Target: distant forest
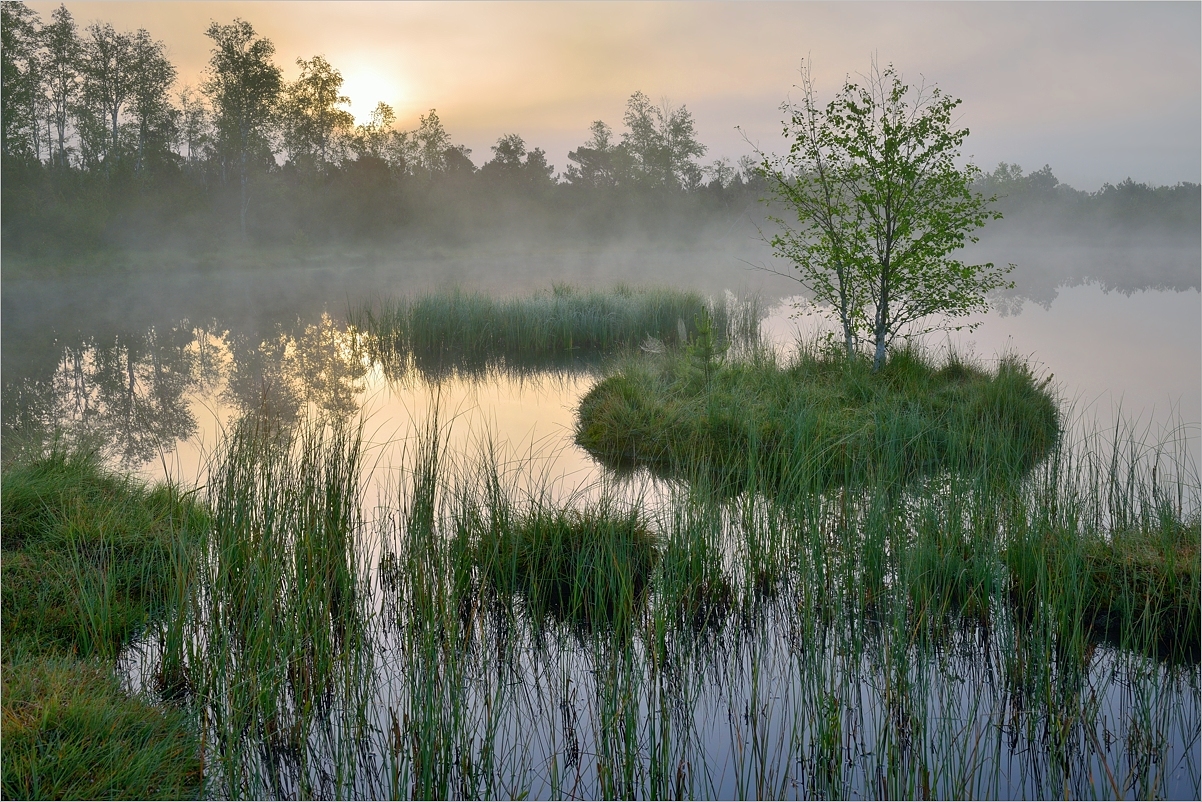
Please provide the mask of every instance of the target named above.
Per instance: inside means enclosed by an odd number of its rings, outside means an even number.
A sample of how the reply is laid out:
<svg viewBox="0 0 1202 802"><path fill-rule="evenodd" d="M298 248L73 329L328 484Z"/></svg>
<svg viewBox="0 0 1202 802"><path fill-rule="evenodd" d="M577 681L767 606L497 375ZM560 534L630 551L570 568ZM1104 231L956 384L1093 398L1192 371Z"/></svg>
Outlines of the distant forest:
<svg viewBox="0 0 1202 802"><path fill-rule="evenodd" d="M761 219L764 190L755 157L702 163L708 148L698 140L688 108L654 103L640 91L629 96L620 131L595 120L561 172L517 133L502 134L478 167L469 149L457 144L432 108L412 131L398 130L394 110L381 101L366 124L354 124L338 69L320 55L295 61L301 70L296 82L284 81L273 44L242 20L208 26L212 55L199 87L180 86L164 45L147 31L121 32L100 21L81 28L64 5L44 20L21 2L3 2L2 8L2 175L2 239L7 253L49 259L104 250L180 248L205 251L247 245L305 246L374 241L456 245L506 236L593 243L633 236L694 238L747 218ZM1199 184L1154 187L1128 180L1088 194L1059 183L1048 167L1026 175L1017 165L1002 165L979 178L980 191L997 197L1002 214L1032 227L1108 235L1125 230L1196 238L1202 207Z"/></svg>

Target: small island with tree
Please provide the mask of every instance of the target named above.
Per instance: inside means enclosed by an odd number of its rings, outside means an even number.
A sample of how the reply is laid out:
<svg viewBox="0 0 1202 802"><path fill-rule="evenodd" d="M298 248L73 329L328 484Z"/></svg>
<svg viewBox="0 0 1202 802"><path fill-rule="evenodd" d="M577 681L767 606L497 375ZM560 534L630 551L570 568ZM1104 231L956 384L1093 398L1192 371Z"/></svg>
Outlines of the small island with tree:
<svg viewBox="0 0 1202 802"><path fill-rule="evenodd" d="M580 406L577 442L606 462L680 472L706 465L725 476L776 486L803 477L821 484L950 470L1030 468L1056 444L1061 424L1048 377L1040 379L1016 357L1004 357L992 373L950 354L940 367L925 353L920 337L933 331L963 328L962 318L987 310L989 293L1007 286L1008 267L966 263L955 256L987 220L1001 216L990 208L995 199L974 190L981 171L973 165L960 166L960 147L969 132L954 127L953 112L960 103L935 88L907 86L891 65L881 71L875 64L859 85L849 80L825 107L819 106L808 67L802 69L801 105L784 107L789 150L784 157L763 154L759 169L770 191L773 208L793 212L793 218L772 217L779 230L767 238L776 254L792 263L811 310L831 316L840 328L825 344L814 342L787 365L769 351L722 363L712 341L725 335L704 324L697 341L654 362L637 360L595 386ZM748 464L767 470L767 475L746 477ZM910 338L900 350L893 344L903 335Z"/></svg>

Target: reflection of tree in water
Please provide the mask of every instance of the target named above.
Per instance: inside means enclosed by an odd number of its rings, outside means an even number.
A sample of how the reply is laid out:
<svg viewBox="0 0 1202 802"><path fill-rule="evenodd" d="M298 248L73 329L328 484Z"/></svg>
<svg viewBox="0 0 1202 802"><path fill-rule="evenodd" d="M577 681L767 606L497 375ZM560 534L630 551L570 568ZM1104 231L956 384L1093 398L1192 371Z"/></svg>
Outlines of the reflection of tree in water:
<svg viewBox="0 0 1202 802"><path fill-rule="evenodd" d="M151 459L164 447L172 447L176 440L190 437L196 430L196 420L184 399L184 394L195 385L195 352L189 347L194 337L191 327L180 326L165 331L152 327L141 340L133 338L122 344L119 340L112 349L96 349L97 369L95 379L99 398L97 434L115 447L124 462L145 462Z"/></svg>
<svg viewBox="0 0 1202 802"><path fill-rule="evenodd" d="M153 327L138 335L121 334L108 338L84 337L59 350L59 361L44 379L28 377L4 386L4 428L6 438L18 442L55 436L101 448L124 466L145 464L197 433L198 424L191 405L198 400L208 404L219 399L236 407L235 414L265 409L283 423L295 421L305 403L337 417L355 414L369 362L350 335L325 314L315 323L298 322L290 332L278 326L268 338L247 331L230 331L215 323L197 327L186 321L171 327Z"/></svg>
<svg viewBox="0 0 1202 802"><path fill-rule="evenodd" d="M288 367L291 338L283 332L277 332L273 337L263 338L249 332L228 332L225 339L230 357L229 367L224 390L221 394L222 400L233 405L241 412L259 410L282 422L289 423L295 420L302 400Z"/></svg>
<svg viewBox="0 0 1202 802"><path fill-rule="evenodd" d="M358 344L357 338L337 325L329 315L324 313L316 324L297 323L290 332L279 327L271 337L261 338L235 332L226 337L231 359L224 399L243 413L253 410L263 411L282 422L290 423L296 420L303 405L310 404L336 417L352 416L359 408L356 396L364 390L363 380L371 363Z"/></svg>
<svg viewBox="0 0 1202 802"><path fill-rule="evenodd" d="M91 338L67 345L51 378L43 389L27 384L22 401L25 423L36 421L44 432L59 432L72 441L86 440L110 452L124 465L146 463L178 440L195 434L197 423L183 397L196 384L193 328L185 322L173 327L153 327L139 336L118 335L104 345Z"/></svg>

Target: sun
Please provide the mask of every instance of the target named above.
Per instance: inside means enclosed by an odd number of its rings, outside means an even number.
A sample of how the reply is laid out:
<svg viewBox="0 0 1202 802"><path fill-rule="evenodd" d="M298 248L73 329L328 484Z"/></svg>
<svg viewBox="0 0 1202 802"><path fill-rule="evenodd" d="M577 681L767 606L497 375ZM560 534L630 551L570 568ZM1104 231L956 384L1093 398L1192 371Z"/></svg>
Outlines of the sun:
<svg viewBox="0 0 1202 802"><path fill-rule="evenodd" d="M404 106L410 94L400 76L392 76L382 72L375 66L363 64L361 65L350 65L342 69L343 82L342 91L351 101L350 110L357 124L363 124L369 121L372 112L380 101L386 103L396 110Z"/></svg>

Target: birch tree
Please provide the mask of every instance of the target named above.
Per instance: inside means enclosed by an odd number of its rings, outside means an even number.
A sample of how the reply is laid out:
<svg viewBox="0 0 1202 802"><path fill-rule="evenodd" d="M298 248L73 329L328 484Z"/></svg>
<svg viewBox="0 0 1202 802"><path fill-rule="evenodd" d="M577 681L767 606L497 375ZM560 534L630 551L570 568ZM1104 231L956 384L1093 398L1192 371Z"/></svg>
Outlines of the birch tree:
<svg viewBox="0 0 1202 802"><path fill-rule="evenodd" d="M907 86L891 65L880 71L875 65L860 84L847 80L835 99L823 107L817 102L809 65L803 65L800 104L785 106L784 134L791 144L786 156L765 156L760 166L775 200L792 212L795 219L772 218L781 228L770 240L775 254L793 262L800 282L812 292L815 305L838 318L848 356L852 357L864 341L872 346L874 370L884 365L889 345L900 334L976 327L962 318L988 309L987 293L1011 285L1005 277L1014 265L968 264L953 254L977 238L971 232L1001 215L989 209L992 200L971 189L981 170L971 164L960 166L960 148L970 131L954 127L953 112L962 103L933 88Z"/></svg>
<svg viewBox="0 0 1202 802"><path fill-rule="evenodd" d="M202 90L208 96L212 108L219 154L224 161L233 160L237 166L240 186L240 221L242 233L245 237L248 200L248 179L252 159L259 154L269 160L271 151L269 140L270 127L282 87L281 70L271 62L276 48L268 39L258 38L250 23L236 18L230 25L211 24L205 33L214 43Z"/></svg>
<svg viewBox="0 0 1202 802"><path fill-rule="evenodd" d="M63 167L68 166L68 126L78 97L80 80L79 64L81 44L73 17L65 6L61 5L51 15L51 22L41 29L44 57L41 64L41 75L49 129L52 125L57 136L57 149L52 151L51 163Z"/></svg>

